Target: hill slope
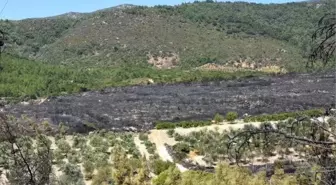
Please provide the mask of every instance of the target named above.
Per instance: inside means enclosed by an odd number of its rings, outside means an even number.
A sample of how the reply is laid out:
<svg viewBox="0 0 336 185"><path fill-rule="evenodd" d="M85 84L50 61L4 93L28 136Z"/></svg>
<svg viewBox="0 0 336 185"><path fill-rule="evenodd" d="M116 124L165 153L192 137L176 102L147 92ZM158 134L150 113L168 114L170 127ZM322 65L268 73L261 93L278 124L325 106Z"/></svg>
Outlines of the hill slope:
<svg viewBox="0 0 336 185"><path fill-rule="evenodd" d="M239 62L245 61L251 63L273 64L283 66L290 70L297 68L297 64L303 61L303 55L308 46L309 36L314 29L317 21L325 12L335 10L332 2L327 1L319 5L307 3L273 4L267 5L244 3L194 3L177 6L159 6L150 8L127 5L106 9L88 14L72 13L40 19L29 19L18 21L1 21L1 26L8 34L9 46L7 51L22 56L49 62L55 64L80 64L80 66L88 66L97 65L102 66L140 63L145 64L149 62L159 67L167 68L176 66L187 67L195 67L213 62L219 64Z"/></svg>

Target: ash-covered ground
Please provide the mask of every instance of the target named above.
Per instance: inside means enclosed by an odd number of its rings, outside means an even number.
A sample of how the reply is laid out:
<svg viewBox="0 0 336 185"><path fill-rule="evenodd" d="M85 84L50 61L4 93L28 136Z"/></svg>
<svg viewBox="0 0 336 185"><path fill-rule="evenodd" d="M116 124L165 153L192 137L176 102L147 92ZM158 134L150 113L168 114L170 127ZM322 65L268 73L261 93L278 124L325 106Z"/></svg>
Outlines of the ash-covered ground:
<svg viewBox="0 0 336 185"><path fill-rule="evenodd" d="M154 127L154 121L161 120L204 119L212 118L215 113L219 113L224 114L229 111L235 111L242 115L246 113L251 114L272 113L323 107L334 106L335 100L335 72L325 74L294 74L272 77L263 77L237 80L195 83L181 84L159 85L109 88L102 91L94 91L73 95L51 98L40 104L31 104L27 105L19 104L5 107L4 112L18 116L24 114L32 117L38 121L47 120L57 125L61 122L67 124L74 132L85 132L91 129L92 125L98 128L104 128L116 130L147 130Z"/></svg>

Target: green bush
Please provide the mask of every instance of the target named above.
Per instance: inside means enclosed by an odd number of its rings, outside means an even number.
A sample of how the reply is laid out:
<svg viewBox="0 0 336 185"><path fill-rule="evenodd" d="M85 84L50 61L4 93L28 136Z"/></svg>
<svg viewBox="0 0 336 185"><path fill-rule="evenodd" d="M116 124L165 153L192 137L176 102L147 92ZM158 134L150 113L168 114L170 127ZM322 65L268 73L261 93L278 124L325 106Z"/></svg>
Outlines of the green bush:
<svg viewBox="0 0 336 185"><path fill-rule="evenodd" d="M189 145L183 142L182 142L175 144L173 147L174 154L174 158L178 161L180 161L184 159L190 151L190 149Z"/></svg>
<svg viewBox="0 0 336 185"><path fill-rule="evenodd" d="M173 129L169 129L167 132L167 134L171 137L173 137L175 132L175 130Z"/></svg>
<svg viewBox="0 0 336 185"><path fill-rule="evenodd" d="M94 168L94 163L90 161L86 160L87 161L84 161L83 165L85 177L86 180L91 180L93 178L93 174L95 167Z"/></svg>
<svg viewBox="0 0 336 185"><path fill-rule="evenodd" d="M145 145L148 152L148 153L153 154L155 153L156 148L155 144L147 140L148 141L144 141L144 145Z"/></svg>
<svg viewBox="0 0 336 185"><path fill-rule="evenodd" d="M73 137L73 146L71 147L76 148L83 149L86 145L86 140L84 136L76 135Z"/></svg>
<svg viewBox="0 0 336 185"><path fill-rule="evenodd" d="M237 119L238 117L238 113L236 112L228 112L225 117L226 120L230 122L231 122Z"/></svg>
<svg viewBox="0 0 336 185"><path fill-rule="evenodd" d="M71 150L71 147L69 143L64 139L61 139L57 141L56 140L57 150L59 150L60 153L66 156Z"/></svg>
<svg viewBox="0 0 336 185"><path fill-rule="evenodd" d="M142 141L148 141L148 134L144 133L140 133L139 135L139 139Z"/></svg>
<svg viewBox="0 0 336 185"><path fill-rule="evenodd" d="M104 138L96 134L95 134L91 137L90 141L90 145L94 147L100 147L101 145L105 145L104 142Z"/></svg>
<svg viewBox="0 0 336 185"><path fill-rule="evenodd" d="M200 121L190 120L192 121L188 121L174 122L158 122L157 121L155 129L174 129L179 127L186 128L199 127L211 125L211 122L207 120L208 121Z"/></svg>
<svg viewBox="0 0 336 185"><path fill-rule="evenodd" d="M285 120L291 118L295 118L299 116L316 117L322 116L323 115L325 111L322 109L313 109L309 110L292 112L288 112L272 114L267 114L254 116L248 117L244 119L244 122L259 122L274 121L278 121Z"/></svg>
<svg viewBox="0 0 336 185"><path fill-rule="evenodd" d="M80 156L77 152L73 150L74 151L71 151L67 157L69 162L73 164L77 164L81 162Z"/></svg>
<svg viewBox="0 0 336 185"><path fill-rule="evenodd" d="M99 168L97 173L92 180L92 185L97 185L110 184L112 182L113 185L112 170L110 167L104 166L106 167Z"/></svg>
<svg viewBox="0 0 336 185"><path fill-rule="evenodd" d="M68 184L81 185L85 185L83 175L81 171L79 166L78 165L70 164L72 163L68 163L66 164L65 164L64 168L62 168L63 173L60 177L60 183L63 184Z"/></svg>
<svg viewBox="0 0 336 185"><path fill-rule="evenodd" d="M154 174L157 175L158 175L169 168L169 167L173 167L175 166L174 163L168 161L164 161L159 159L154 160L151 164L151 169L152 169Z"/></svg>
<svg viewBox="0 0 336 185"><path fill-rule="evenodd" d="M157 122L155 128L158 129L172 129L176 128L176 127L175 123L167 122Z"/></svg>
<svg viewBox="0 0 336 185"><path fill-rule="evenodd" d="M214 117L214 121L217 123L219 123L223 121L224 121L224 116L220 115L221 114L216 113Z"/></svg>
<svg viewBox="0 0 336 185"><path fill-rule="evenodd" d="M185 138L183 136L178 133L175 133L174 135L174 139L177 141L181 141Z"/></svg>

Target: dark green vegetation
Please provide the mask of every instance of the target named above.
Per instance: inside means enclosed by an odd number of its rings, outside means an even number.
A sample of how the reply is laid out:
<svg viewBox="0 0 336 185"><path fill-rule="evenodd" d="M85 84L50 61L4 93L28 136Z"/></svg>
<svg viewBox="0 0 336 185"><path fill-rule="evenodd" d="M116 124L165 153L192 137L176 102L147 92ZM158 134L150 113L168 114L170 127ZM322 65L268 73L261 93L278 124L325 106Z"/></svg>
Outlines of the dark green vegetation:
<svg viewBox="0 0 336 185"><path fill-rule="evenodd" d="M213 119L215 122L215 123L219 123L223 121L224 120L224 116L220 115L221 114L216 113Z"/></svg>
<svg viewBox="0 0 336 185"><path fill-rule="evenodd" d="M313 109L304 111L289 112L273 114L268 114L253 116L244 118L244 122L257 122L274 121L278 121L285 120L289 118L294 118L306 116L309 117L317 117L322 116L325 112L325 110L323 109Z"/></svg>
<svg viewBox="0 0 336 185"><path fill-rule="evenodd" d="M148 151L148 153L153 155L154 153L155 155L156 148L155 144L150 141L149 142L148 134L144 133L140 133L139 136L139 138L145 146L147 151Z"/></svg>
<svg viewBox="0 0 336 185"><path fill-rule="evenodd" d="M265 5L249 3L215 3L209 1L201 3L190 3L172 7L168 6L145 7L133 6L121 6L86 14L75 13L39 19L27 19L18 21L0 20L0 28L6 32L7 45L6 52L13 54L2 57L0 65L0 97L27 99L100 89L111 86L121 86L153 83L169 83L224 79L262 75L262 72L252 72L255 68L273 65L284 68L288 71L305 71L305 58L309 49L310 36L314 30L318 20L323 14L334 10L334 3L330 1L324 1L318 5L310 2ZM235 63L253 64L253 68L229 74L222 71L202 71L195 68L209 63L226 64L231 67ZM164 68L175 68L170 70L159 70L151 64L147 64L149 60L156 62L168 63ZM35 61L29 61L19 57L28 58Z"/></svg>
<svg viewBox="0 0 336 185"><path fill-rule="evenodd" d="M94 65L117 66L124 64L146 63L149 53L152 57L178 55L178 66L189 68L202 65L206 63L226 63L230 61L250 61L266 64L276 64L285 67L289 70L299 70L304 57L309 51L310 37L316 27L317 21L327 12L333 11L335 7L333 1L323 1L319 6L314 3L303 2L299 3L277 4L266 5L249 3L218 3L208 2L183 4L179 6L158 6L154 7L122 6L106 9L88 14L70 14L40 19L30 19L18 21L2 21L0 25L8 34L8 39L11 45L10 52L23 56L64 65L72 64L82 66Z"/></svg>
<svg viewBox="0 0 336 185"><path fill-rule="evenodd" d="M238 116L239 116L237 112L228 112L225 117L226 120L230 122L231 122L238 118Z"/></svg>
<svg viewBox="0 0 336 185"><path fill-rule="evenodd" d="M232 167L226 164L220 164L216 169L216 173L211 173L196 171L188 171L181 173L176 169L170 168L162 173L156 178L152 181L154 185L267 185L271 184L284 185L294 185L301 184L301 181L296 176L292 176L284 174L283 170L279 169L276 171L276 175L273 175L271 179L267 181L266 174L264 172L256 174L253 174L247 170L241 167Z"/></svg>
<svg viewBox="0 0 336 185"><path fill-rule="evenodd" d="M18 99L33 99L40 97L50 96L80 92L97 89L102 89L111 86L121 86L143 84L149 84L148 79L152 79L156 83L174 83L181 82L204 81L223 79L234 79L248 77L265 75L265 73L248 71L234 72L230 72L224 73L219 71L215 72L195 70L189 71L184 71L176 69L166 70L157 70L148 66L132 66L126 65L115 68L111 67L101 68L103 67L80 68L42 63L37 62L15 57L5 54L0 62L0 97L8 97Z"/></svg>
<svg viewBox="0 0 336 185"><path fill-rule="evenodd" d="M257 122L276 121L280 121L285 120L290 118L307 117L312 118L319 117L324 115L325 111L324 109L312 109L308 110L291 112L287 112L271 114L265 114L253 116L249 116L244 118L244 122ZM185 128L199 127L211 125L211 121L207 120L203 121L199 120L186 120L188 121L172 122L166 122L160 121L156 122L155 127L157 129L172 129L180 127ZM235 112L228 112L225 117L225 120L229 122L233 122L234 120L238 119L239 115ZM215 114L214 119L215 123L219 123L223 121L224 117L219 114ZM169 130L171 133L168 135L173 135L173 131Z"/></svg>
<svg viewBox="0 0 336 185"><path fill-rule="evenodd" d="M185 128L198 127L211 125L211 121L198 121L192 120L190 121L184 121L173 123L175 122L156 122L156 124L155 128L158 129L173 129L179 127Z"/></svg>

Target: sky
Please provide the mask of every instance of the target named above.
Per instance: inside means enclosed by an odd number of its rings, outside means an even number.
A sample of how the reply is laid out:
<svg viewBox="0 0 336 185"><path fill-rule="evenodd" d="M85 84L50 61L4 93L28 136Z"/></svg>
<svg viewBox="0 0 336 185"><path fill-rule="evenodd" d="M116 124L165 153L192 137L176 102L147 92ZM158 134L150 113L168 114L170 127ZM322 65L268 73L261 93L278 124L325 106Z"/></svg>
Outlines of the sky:
<svg viewBox="0 0 336 185"><path fill-rule="evenodd" d="M5 0L0 0L0 13L3 8L3 10L0 15L0 19L5 19L16 20L28 18L32 18L52 16L61 14L69 12L90 12L101 9L115 6L123 4L146 5L146 6L161 5L176 5L180 4L184 2L193 2L193 0ZM288 2L299 1L297 0L239 0L244 1L260 3L283 3Z"/></svg>

